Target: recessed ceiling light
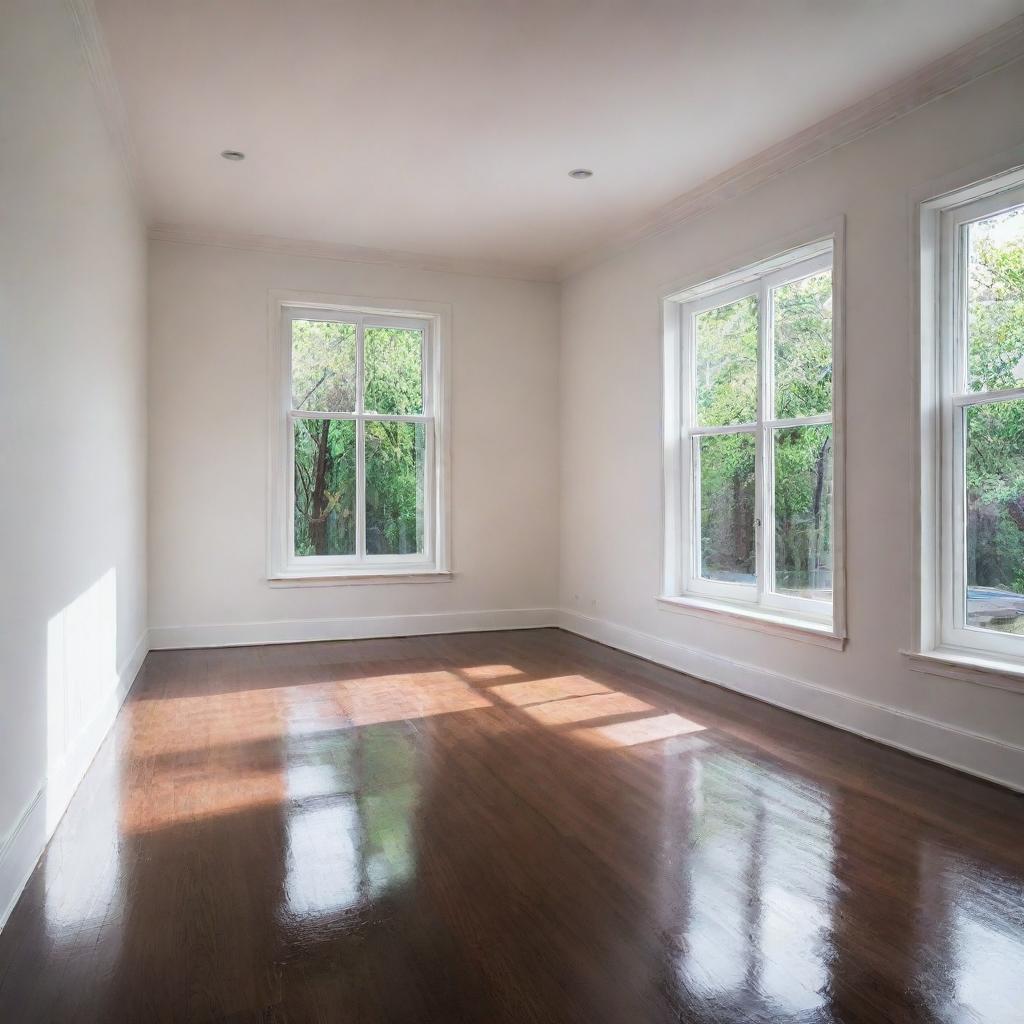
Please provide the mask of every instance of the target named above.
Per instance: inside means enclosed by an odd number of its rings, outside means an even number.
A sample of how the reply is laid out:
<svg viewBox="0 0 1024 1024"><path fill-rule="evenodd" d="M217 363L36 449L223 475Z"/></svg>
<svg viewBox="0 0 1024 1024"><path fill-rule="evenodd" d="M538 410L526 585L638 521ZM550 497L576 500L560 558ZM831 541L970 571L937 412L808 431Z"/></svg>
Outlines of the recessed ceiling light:
<svg viewBox="0 0 1024 1024"><path fill-rule="evenodd" d="M235 150L223 150L220 155L225 159L232 161L240 161L245 159L245 155L243 152Z"/></svg>
<svg viewBox="0 0 1024 1024"><path fill-rule="evenodd" d="M578 168L568 172L569 176L574 179L581 180L592 177L594 172L592 170L583 168Z"/></svg>

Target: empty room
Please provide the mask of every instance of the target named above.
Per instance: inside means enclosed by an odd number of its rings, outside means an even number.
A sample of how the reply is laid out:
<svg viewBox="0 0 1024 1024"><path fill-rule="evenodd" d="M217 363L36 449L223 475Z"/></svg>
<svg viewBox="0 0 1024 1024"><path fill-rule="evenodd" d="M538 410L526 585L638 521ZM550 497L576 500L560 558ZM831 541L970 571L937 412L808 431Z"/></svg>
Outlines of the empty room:
<svg viewBox="0 0 1024 1024"><path fill-rule="evenodd" d="M0 1024L1024 1024L1024 0L0 0L0 746Z"/></svg>

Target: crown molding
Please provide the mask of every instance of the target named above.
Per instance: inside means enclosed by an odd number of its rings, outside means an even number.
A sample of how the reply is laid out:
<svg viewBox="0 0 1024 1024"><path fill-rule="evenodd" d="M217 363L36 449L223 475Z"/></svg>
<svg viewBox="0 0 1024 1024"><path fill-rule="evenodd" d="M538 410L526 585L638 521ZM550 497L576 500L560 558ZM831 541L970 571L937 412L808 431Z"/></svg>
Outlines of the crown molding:
<svg viewBox="0 0 1024 1024"><path fill-rule="evenodd" d="M1024 56L1024 14L927 65L902 80L826 118L718 174L657 209L653 214L593 249L568 260L558 268L562 280L616 256L644 240L663 233L777 177L853 141L945 95Z"/></svg>
<svg viewBox="0 0 1024 1024"><path fill-rule="evenodd" d="M376 248L321 241L293 239L182 225L157 223L150 226L148 232L150 239L164 242L210 246L283 255L375 264L442 273L543 282L558 282L556 267L537 264L527 264L496 260L459 258L391 249Z"/></svg>
<svg viewBox="0 0 1024 1024"><path fill-rule="evenodd" d="M109 54L103 38L98 17L92 0L64 0L74 23L101 114L121 161L129 186L137 205L141 208L141 194L137 169L138 163L128 126L126 108L114 74Z"/></svg>

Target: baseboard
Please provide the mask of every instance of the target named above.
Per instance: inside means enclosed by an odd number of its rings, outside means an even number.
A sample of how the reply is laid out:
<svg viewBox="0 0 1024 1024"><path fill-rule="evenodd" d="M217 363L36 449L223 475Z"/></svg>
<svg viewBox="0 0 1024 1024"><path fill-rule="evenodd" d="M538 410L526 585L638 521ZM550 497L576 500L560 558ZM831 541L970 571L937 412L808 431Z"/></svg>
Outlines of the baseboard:
<svg viewBox="0 0 1024 1024"><path fill-rule="evenodd" d="M150 649L156 650L259 645L331 640L363 639L450 633L549 627L559 625L559 613L555 609L534 608L384 616L373 616L326 619L284 620L207 625L150 627Z"/></svg>
<svg viewBox="0 0 1024 1024"><path fill-rule="evenodd" d="M0 848L0 930L4 927L48 842L74 794L113 724L142 666L149 649L148 630L142 636L118 673L116 681L102 705L80 732L60 762L51 768L45 780L23 811Z"/></svg>
<svg viewBox="0 0 1024 1024"><path fill-rule="evenodd" d="M1024 748L907 712L894 707L856 697L760 667L664 639L614 623L562 609L559 614L559 625L565 630L755 698L815 720L1024 793Z"/></svg>

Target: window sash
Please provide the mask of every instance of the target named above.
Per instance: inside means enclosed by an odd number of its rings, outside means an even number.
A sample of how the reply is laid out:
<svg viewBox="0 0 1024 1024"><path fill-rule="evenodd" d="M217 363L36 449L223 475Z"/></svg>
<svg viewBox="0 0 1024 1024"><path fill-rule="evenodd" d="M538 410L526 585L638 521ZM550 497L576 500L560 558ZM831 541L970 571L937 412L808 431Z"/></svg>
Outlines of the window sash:
<svg viewBox="0 0 1024 1024"><path fill-rule="evenodd" d="M287 413L282 417L286 438L284 468L286 476L285 495L287 503L282 522L287 534L285 545L286 567L289 571L324 570L334 567L355 570L377 567L392 571L405 567L416 570L435 565L437 558L435 513L437 480L436 415L437 397L432 370L437 354L432 320L421 317L358 312L339 309L284 305L282 309L282 393ZM325 555L301 556L296 554L294 520L296 504L294 424L302 419L355 421L356 425L356 552L351 555ZM366 554L366 489L365 426L373 422L404 422L424 425L423 551L412 554ZM297 320L350 324L356 327L356 390L355 409L351 412L308 411L295 408L292 384L293 322ZM422 343L420 364L423 413L418 414L386 414L365 410L365 330L378 327L422 331Z"/></svg>
<svg viewBox="0 0 1024 1024"><path fill-rule="evenodd" d="M939 472L938 517L940 521L938 591L934 599L938 622L939 644L973 653L1007 655L1024 658L1024 637L967 624L966 416L969 408L1024 398L1024 387L980 392L969 391L967 295L968 235L970 225L1024 205L1024 185L1000 189L991 194L941 210L938 274L939 311L936 326L939 409L938 436Z"/></svg>
<svg viewBox="0 0 1024 1024"><path fill-rule="evenodd" d="M679 546L677 576L683 593L794 614L813 621L832 624L834 600L825 602L775 592L774 433L781 428L823 425L832 426L834 447L835 372L833 376L832 412L804 417L775 418L773 289L831 269L833 278L833 363L836 343L835 280L833 245L826 249L717 290L706 289L697 299L678 303L680 443L679 451L680 515L684 524L683 543ZM753 585L710 580L702 576L699 439L703 437L747 433L755 436L755 581ZM695 319L698 314L754 296L758 303L758 373L757 418L754 422L722 426L698 426L696 407L696 352ZM829 516L835 525L835 488ZM836 549L833 535L833 580L836 576Z"/></svg>

